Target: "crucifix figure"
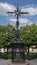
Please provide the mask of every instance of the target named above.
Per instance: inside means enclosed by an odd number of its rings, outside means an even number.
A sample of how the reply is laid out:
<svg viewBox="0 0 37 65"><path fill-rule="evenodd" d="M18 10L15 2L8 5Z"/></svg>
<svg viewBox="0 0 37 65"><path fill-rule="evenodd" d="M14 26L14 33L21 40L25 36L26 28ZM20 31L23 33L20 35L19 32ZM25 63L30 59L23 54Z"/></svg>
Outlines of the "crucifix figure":
<svg viewBox="0 0 37 65"><path fill-rule="evenodd" d="M18 5L17 4L17 9L13 11L15 12L13 12L7 12L7 14L14 14L15 13L16 19L17 19L16 23L16 27L18 30L19 26L19 16L22 14L29 14L29 12L21 12L19 9Z"/></svg>
<svg viewBox="0 0 37 65"><path fill-rule="evenodd" d="M12 62L15 61L25 61L25 45L19 34L18 29L19 31L19 16L22 14L30 14L27 12L22 12L20 11L18 6L17 5L17 9L13 12L7 12L7 14L14 14L15 12L16 20L17 18L16 24L16 28L17 28L15 36L13 40L12 41Z"/></svg>

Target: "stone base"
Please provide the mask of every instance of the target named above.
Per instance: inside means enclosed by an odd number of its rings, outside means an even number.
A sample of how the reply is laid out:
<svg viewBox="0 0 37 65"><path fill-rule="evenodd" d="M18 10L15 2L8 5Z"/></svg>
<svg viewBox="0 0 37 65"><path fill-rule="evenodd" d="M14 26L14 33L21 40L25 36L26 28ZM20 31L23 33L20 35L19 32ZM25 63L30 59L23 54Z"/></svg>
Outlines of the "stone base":
<svg viewBox="0 0 37 65"><path fill-rule="evenodd" d="M23 62L12 62L10 61L6 64L9 65L30 65L30 63L26 62L27 61Z"/></svg>

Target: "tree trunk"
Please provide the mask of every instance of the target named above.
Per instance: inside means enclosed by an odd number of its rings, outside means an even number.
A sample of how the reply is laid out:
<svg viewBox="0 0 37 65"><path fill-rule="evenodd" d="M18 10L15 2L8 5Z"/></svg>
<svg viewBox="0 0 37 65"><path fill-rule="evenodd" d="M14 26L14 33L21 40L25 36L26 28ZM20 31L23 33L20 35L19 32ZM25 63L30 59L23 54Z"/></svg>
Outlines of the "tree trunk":
<svg viewBox="0 0 37 65"><path fill-rule="evenodd" d="M7 55L8 53L8 46L7 48Z"/></svg>
<svg viewBox="0 0 37 65"><path fill-rule="evenodd" d="M28 45L28 56L29 54L29 49L30 47Z"/></svg>

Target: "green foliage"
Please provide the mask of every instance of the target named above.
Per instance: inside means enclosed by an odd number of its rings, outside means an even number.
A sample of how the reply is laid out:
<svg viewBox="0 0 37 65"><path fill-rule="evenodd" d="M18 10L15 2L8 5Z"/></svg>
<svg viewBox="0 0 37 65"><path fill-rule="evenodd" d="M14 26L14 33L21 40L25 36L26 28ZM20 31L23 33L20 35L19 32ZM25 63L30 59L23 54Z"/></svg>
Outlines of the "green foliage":
<svg viewBox="0 0 37 65"><path fill-rule="evenodd" d="M36 59L37 57L37 53L30 53L29 55L25 55L25 58L29 60Z"/></svg>
<svg viewBox="0 0 37 65"><path fill-rule="evenodd" d="M12 56L10 55L12 55L11 52L7 52L9 53L0 53L0 58L7 59L11 59ZM37 53L31 53L28 55L23 56L26 58L24 59L32 60L33 59L37 59Z"/></svg>
<svg viewBox="0 0 37 65"><path fill-rule="evenodd" d="M28 48L28 55L29 53L29 49L31 45L36 45L37 47L37 25L35 24L29 26L28 25L25 27L20 28L21 36L25 43L25 44Z"/></svg>
<svg viewBox="0 0 37 65"><path fill-rule="evenodd" d="M15 29L12 25L8 24L9 25L5 26L0 25L0 48L3 47L7 47L11 44L10 43L14 36Z"/></svg>
<svg viewBox="0 0 37 65"><path fill-rule="evenodd" d="M37 25L34 24L29 26L27 24L25 27L21 27L19 31L21 35L21 36L25 43L27 47L30 48L31 45L36 45L37 47ZM2 47L6 47L10 46L11 42L11 41L14 37L15 30L14 26L13 26L9 24L5 26L0 25L0 49ZM28 50L29 53L29 49Z"/></svg>
<svg viewBox="0 0 37 65"><path fill-rule="evenodd" d="M11 53L7 52L9 53L0 53L0 58L7 59L11 59Z"/></svg>
<svg viewBox="0 0 37 65"><path fill-rule="evenodd" d="M26 42L25 43L29 46L33 44L37 45L37 25L34 24L29 26L27 25L26 27L22 27L20 30L22 39Z"/></svg>

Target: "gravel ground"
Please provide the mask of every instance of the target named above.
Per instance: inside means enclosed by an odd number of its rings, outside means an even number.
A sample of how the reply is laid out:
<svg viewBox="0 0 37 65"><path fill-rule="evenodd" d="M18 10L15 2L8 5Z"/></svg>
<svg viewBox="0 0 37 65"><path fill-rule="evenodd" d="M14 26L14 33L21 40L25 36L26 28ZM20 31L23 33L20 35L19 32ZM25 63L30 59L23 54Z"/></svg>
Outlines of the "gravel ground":
<svg viewBox="0 0 37 65"><path fill-rule="evenodd" d="M0 65L8 65L8 62L11 60L8 60L0 59ZM29 65L37 65L37 59L33 59L35 60L25 60L31 64Z"/></svg>
<svg viewBox="0 0 37 65"><path fill-rule="evenodd" d="M27 61L31 64L29 65L37 65L37 59L33 59L35 60L29 60Z"/></svg>

